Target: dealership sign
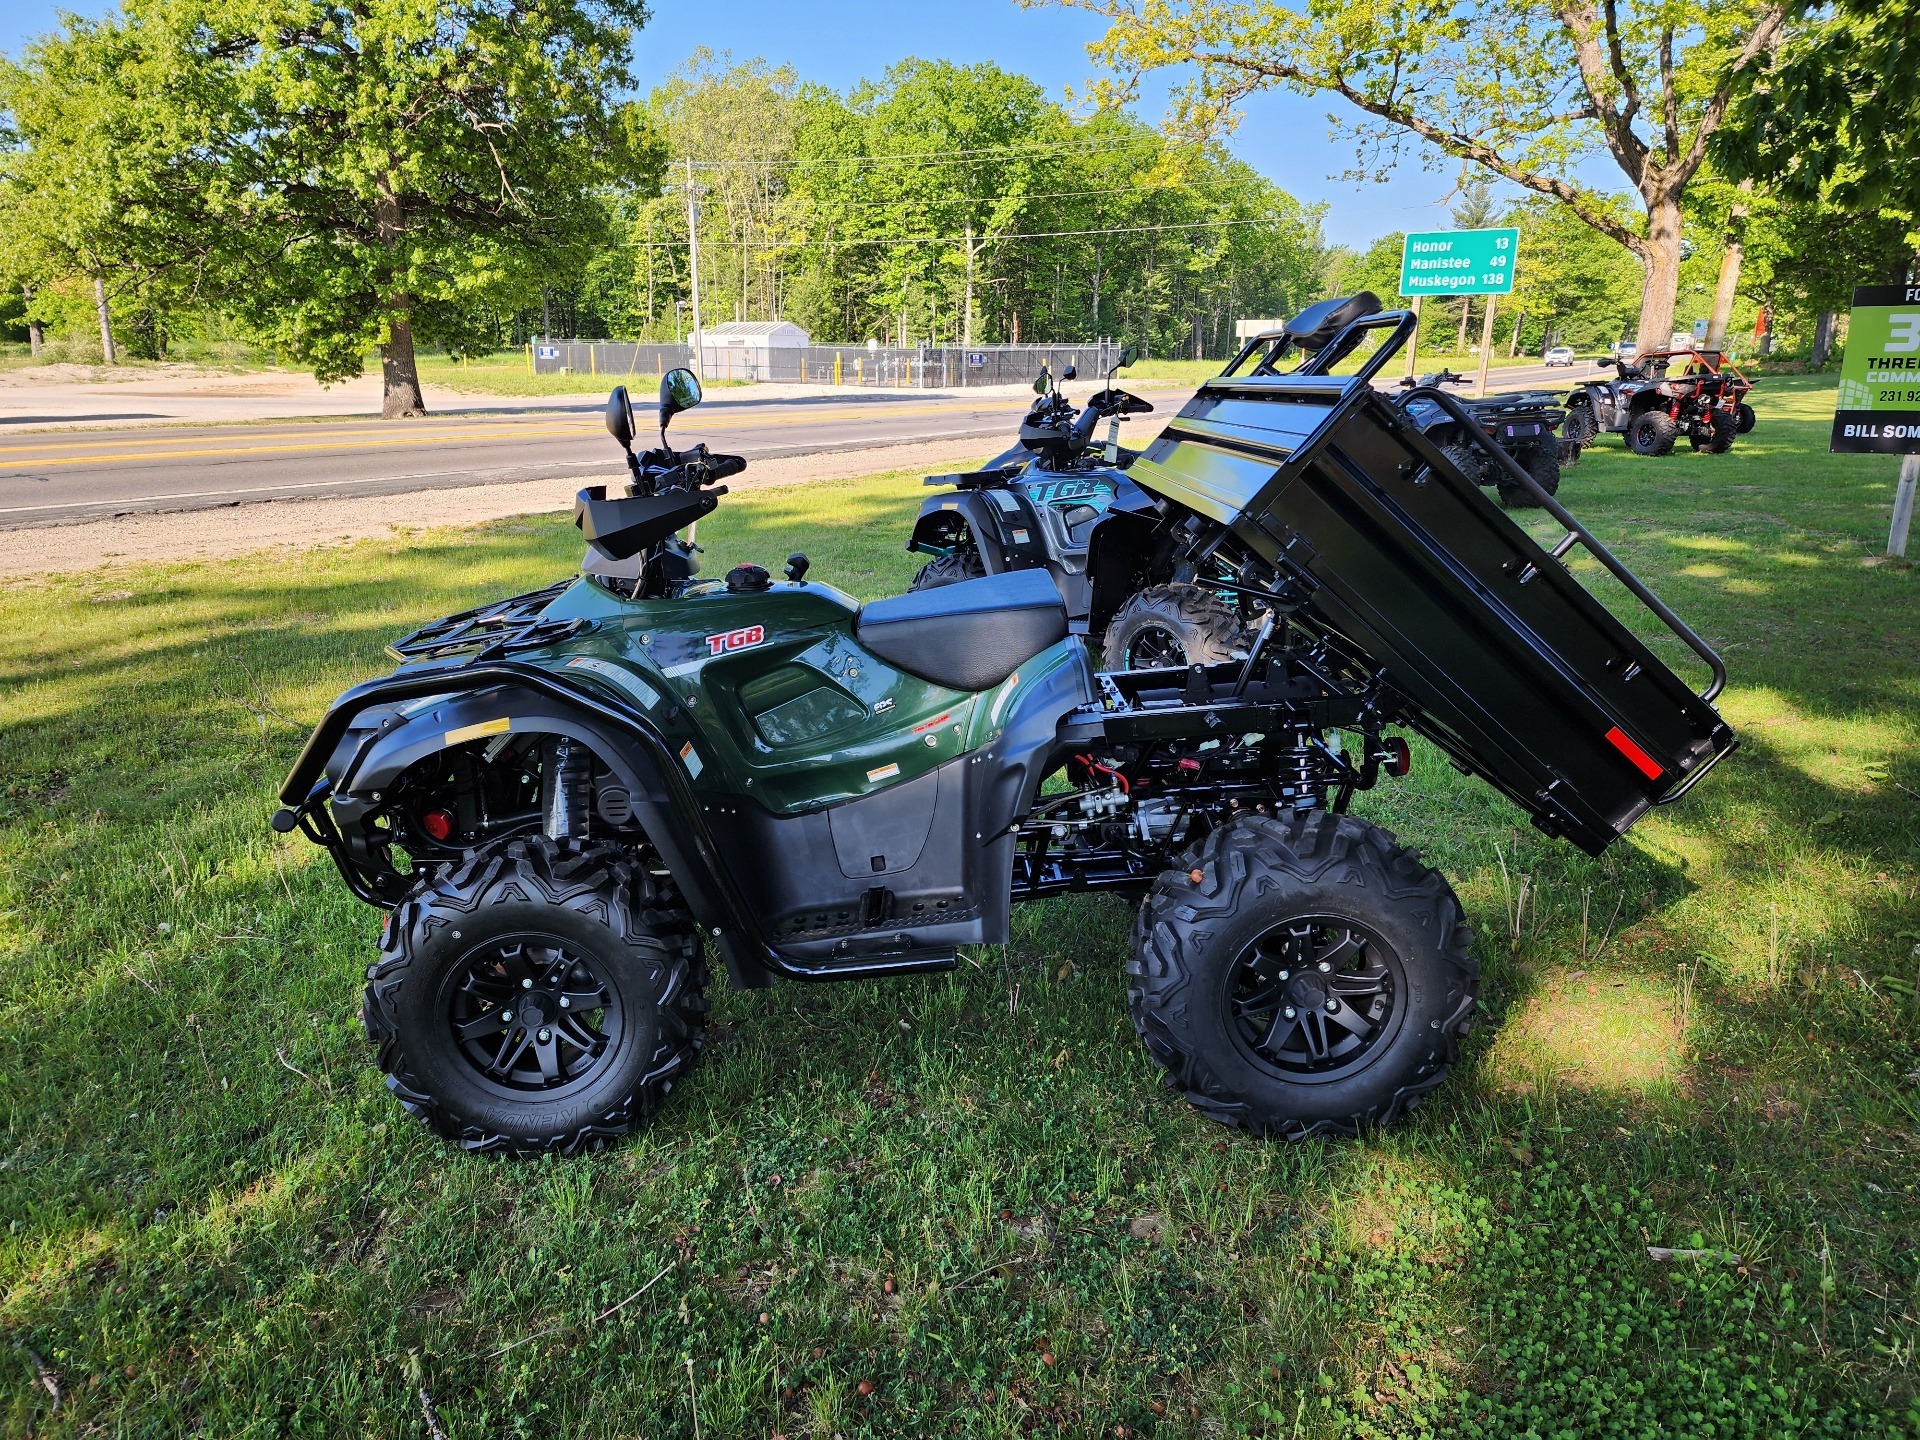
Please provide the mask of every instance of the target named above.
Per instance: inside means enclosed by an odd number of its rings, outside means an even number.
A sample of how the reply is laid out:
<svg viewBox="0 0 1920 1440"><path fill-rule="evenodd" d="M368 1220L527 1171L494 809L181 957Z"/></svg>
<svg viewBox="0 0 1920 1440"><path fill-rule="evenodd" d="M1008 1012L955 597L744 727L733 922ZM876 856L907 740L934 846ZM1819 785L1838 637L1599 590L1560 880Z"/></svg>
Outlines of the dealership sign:
<svg viewBox="0 0 1920 1440"><path fill-rule="evenodd" d="M1920 454L1920 285L1860 286L1854 292L1830 446L1833 452Z"/></svg>

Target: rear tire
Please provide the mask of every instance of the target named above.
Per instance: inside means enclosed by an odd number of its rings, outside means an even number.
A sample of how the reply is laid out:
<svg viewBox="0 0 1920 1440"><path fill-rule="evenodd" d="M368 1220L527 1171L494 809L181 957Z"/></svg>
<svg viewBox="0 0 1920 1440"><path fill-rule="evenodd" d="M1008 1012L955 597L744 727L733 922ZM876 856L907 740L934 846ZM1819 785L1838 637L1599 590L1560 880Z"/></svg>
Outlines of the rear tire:
<svg viewBox="0 0 1920 1440"><path fill-rule="evenodd" d="M1316 810L1277 817L1243 816L1214 831L1154 883L1134 925L1128 996L1136 1030L1173 1087L1210 1119L1262 1136L1296 1140L1319 1134L1349 1135L1390 1122L1443 1082L1472 1019L1479 979L1470 929L1448 882L1385 831L1346 815Z"/></svg>
<svg viewBox="0 0 1920 1440"><path fill-rule="evenodd" d="M1740 402L1737 407L1737 434L1747 434L1754 428L1757 418L1754 411L1750 405L1744 402Z"/></svg>
<svg viewBox="0 0 1920 1440"><path fill-rule="evenodd" d="M1677 426L1673 419L1663 411L1651 410L1642 413L1631 422L1626 435L1628 448L1635 454L1651 458L1666 456L1672 452L1677 436Z"/></svg>
<svg viewBox="0 0 1920 1440"><path fill-rule="evenodd" d="M986 573L983 561L976 550L968 546L937 557L922 567L909 585L910 593L983 577Z"/></svg>
<svg viewBox="0 0 1920 1440"><path fill-rule="evenodd" d="M1707 447L1712 454L1725 454L1733 448L1738 430L1737 417L1719 409L1713 413L1712 434Z"/></svg>
<svg viewBox="0 0 1920 1440"><path fill-rule="evenodd" d="M693 923L674 891L618 846L582 846L532 836L482 850L400 903L382 931L382 959L369 967L362 1019L396 1099L435 1132L472 1151L575 1153L631 1132L651 1118L703 1046L706 973Z"/></svg>
<svg viewBox="0 0 1920 1440"><path fill-rule="evenodd" d="M1556 495L1561 477L1561 466L1557 455L1545 449L1535 449L1518 458L1522 466L1548 496ZM1516 483L1504 482L1499 485L1498 493L1502 504L1509 509L1540 508L1539 501L1532 493Z"/></svg>
<svg viewBox="0 0 1920 1440"><path fill-rule="evenodd" d="M1246 647L1245 629L1237 612L1216 594L1194 583L1151 586L1128 599L1111 620L1104 639L1105 664L1111 669L1122 670L1208 664L1228 660Z"/></svg>

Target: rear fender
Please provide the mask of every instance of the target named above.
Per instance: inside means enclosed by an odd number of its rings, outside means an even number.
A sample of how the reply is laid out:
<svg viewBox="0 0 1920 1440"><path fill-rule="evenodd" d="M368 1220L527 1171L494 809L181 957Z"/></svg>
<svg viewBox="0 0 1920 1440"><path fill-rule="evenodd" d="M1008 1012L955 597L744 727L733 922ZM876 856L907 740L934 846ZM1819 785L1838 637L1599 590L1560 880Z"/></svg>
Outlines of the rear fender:
<svg viewBox="0 0 1920 1440"><path fill-rule="evenodd" d="M971 542L980 556L987 575L1047 565L1048 559L1044 530L1029 498L1016 487L994 486L939 495L924 502L907 546L911 551L943 555L962 542Z"/></svg>
<svg viewBox="0 0 1920 1440"><path fill-rule="evenodd" d="M1154 581L1154 562L1159 548L1161 515L1146 497L1139 507L1111 508L1091 527L1084 570L1090 586L1089 636L1099 637L1114 614L1130 596Z"/></svg>

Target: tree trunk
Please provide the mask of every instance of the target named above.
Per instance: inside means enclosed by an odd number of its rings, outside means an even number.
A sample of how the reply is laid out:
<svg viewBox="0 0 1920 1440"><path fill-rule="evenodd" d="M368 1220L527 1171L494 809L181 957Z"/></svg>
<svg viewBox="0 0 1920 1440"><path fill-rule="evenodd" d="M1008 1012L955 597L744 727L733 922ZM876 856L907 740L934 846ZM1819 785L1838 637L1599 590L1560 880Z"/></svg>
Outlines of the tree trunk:
<svg viewBox="0 0 1920 1440"><path fill-rule="evenodd" d="M117 362L110 310L103 277L96 273L93 277L93 286L104 361L108 366Z"/></svg>
<svg viewBox="0 0 1920 1440"><path fill-rule="evenodd" d="M36 358L40 356L44 342L44 329L41 321L29 313L27 324L31 357ZM25 306L30 313L33 301L33 288L29 285L23 285L22 289Z"/></svg>
<svg viewBox="0 0 1920 1440"><path fill-rule="evenodd" d="M1744 236L1748 207L1742 200L1731 207L1721 265L1704 348L1710 351L1722 350L1737 293L1743 258ZM1750 193L1752 184L1750 180L1741 182L1741 191Z"/></svg>
<svg viewBox="0 0 1920 1440"><path fill-rule="evenodd" d="M1638 253L1643 267L1643 290L1637 340L1639 353L1669 348L1673 329L1681 256L1682 216L1677 190L1658 192L1648 203L1649 231Z"/></svg>
<svg viewBox="0 0 1920 1440"><path fill-rule="evenodd" d="M1837 318L1836 313L1830 310L1822 310L1817 317L1812 347L1811 360L1815 368L1824 368L1831 354Z"/></svg>
<svg viewBox="0 0 1920 1440"><path fill-rule="evenodd" d="M410 322L404 317L410 310L411 296L395 296L394 307L400 316L390 322L388 341L380 346L383 381L383 400L382 419L423 418L427 413L418 373Z"/></svg>

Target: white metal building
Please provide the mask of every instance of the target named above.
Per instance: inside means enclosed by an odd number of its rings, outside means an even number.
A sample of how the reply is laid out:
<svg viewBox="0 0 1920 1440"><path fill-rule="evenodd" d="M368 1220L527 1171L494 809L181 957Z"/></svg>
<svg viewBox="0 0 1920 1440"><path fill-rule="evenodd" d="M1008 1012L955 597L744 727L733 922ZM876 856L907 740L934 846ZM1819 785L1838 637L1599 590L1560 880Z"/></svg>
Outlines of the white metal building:
<svg viewBox="0 0 1920 1440"><path fill-rule="evenodd" d="M734 321L704 328L700 336L701 368L704 378L756 380L769 378L775 374L772 351L804 349L811 342L807 331L792 323L784 321ZM689 333L688 344L694 344L694 337Z"/></svg>

